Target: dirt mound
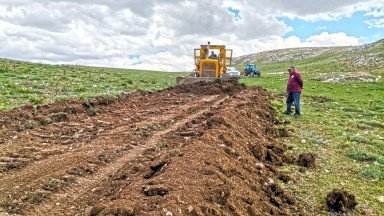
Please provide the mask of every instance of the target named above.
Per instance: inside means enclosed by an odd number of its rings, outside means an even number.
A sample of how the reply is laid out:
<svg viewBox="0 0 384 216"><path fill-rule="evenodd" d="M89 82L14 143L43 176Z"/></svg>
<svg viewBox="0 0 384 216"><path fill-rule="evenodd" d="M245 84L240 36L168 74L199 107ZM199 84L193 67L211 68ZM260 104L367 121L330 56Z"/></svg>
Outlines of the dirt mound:
<svg viewBox="0 0 384 216"><path fill-rule="evenodd" d="M246 88L245 84L241 83L240 83L236 80L217 80L214 82L206 82L204 81L188 84L183 85L171 88L178 92L183 93L192 93L197 94L210 95L224 93L232 93L240 91L245 89Z"/></svg>
<svg viewBox="0 0 384 216"><path fill-rule="evenodd" d="M315 166L316 156L316 154L312 153L304 153L300 154L297 160L297 164L304 167L311 167Z"/></svg>
<svg viewBox="0 0 384 216"><path fill-rule="evenodd" d="M357 202L355 198L355 195L341 189L334 189L327 195L326 199L326 203L329 210L329 211L340 212L347 212L353 210L358 203Z"/></svg>
<svg viewBox="0 0 384 216"><path fill-rule="evenodd" d="M89 101L72 101L60 102L40 107L26 107L6 113L0 113L3 124L0 131L4 138L0 150L0 181L2 185L0 189L0 211L29 215L108 215L112 214L135 215L288 215L300 213L292 196L277 184L278 180L290 181L289 176L282 176L275 169L289 160L284 154L286 147L273 138L282 134L275 128L275 113L268 101L268 94L262 88L247 88L235 82L225 83L198 83L172 88L157 92L140 92L113 99L109 98L99 98ZM24 127L28 121L34 127Z"/></svg>

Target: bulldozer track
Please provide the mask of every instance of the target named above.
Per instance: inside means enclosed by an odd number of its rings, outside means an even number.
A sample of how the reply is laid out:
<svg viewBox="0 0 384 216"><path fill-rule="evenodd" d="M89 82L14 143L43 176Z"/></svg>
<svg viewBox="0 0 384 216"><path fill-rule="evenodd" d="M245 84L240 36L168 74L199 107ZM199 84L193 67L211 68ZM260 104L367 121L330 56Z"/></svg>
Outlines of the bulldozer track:
<svg viewBox="0 0 384 216"><path fill-rule="evenodd" d="M145 145L135 147L127 152L128 153L118 159L114 162L103 168L96 174L91 176L91 178L84 178L76 185L65 191L65 195L61 194L55 194L55 197L51 198L50 203L44 205L39 206L30 212L31 215L48 215L59 214L59 212L53 212L51 206L52 202L61 204L65 203L69 205L75 206L76 202L82 199L87 199L89 195L89 191L95 188L103 182L108 182L111 175L120 169L126 164L136 158L141 156L147 148L152 148L160 140L162 136L170 132L174 131L181 126L189 122L193 119L198 117L209 110L217 108L221 103L228 99L228 96L223 97L223 98L215 96L208 96L210 97L205 97L200 101L213 103L207 108L201 109L197 112L189 116L173 122L169 127L153 134L153 136L148 140L147 140ZM75 208L71 211L67 211L66 214L69 215L73 215L80 210ZM79 211L85 214L87 209L82 209Z"/></svg>

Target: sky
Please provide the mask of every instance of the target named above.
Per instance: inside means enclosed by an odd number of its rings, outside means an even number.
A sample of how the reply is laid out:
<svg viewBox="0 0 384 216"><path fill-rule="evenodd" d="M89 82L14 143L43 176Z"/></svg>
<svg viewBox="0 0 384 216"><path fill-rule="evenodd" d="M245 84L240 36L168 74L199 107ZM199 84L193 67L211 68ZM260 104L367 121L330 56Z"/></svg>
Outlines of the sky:
<svg viewBox="0 0 384 216"><path fill-rule="evenodd" d="M212 0L54 0L0 0L0 58L5 58L52 64L68 64L164 71L193 71L193 49L209 41L213 44L223 44L233 50L234 57L269 50L297 47L344 46L351 46L371 43L384 38L384 0L337 0Z"/></svg>

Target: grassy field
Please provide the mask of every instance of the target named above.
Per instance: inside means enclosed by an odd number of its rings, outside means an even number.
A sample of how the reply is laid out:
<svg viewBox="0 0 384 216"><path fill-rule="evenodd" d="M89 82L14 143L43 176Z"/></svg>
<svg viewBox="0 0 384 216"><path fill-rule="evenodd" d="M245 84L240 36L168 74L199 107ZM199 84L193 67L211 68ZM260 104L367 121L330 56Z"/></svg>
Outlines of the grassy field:
<svg viewBox="0 0 384 216"><path fill-rule="evenodd" d="M379 201L380 196L384 196L384 80L369 83L358 81L349 81L337 83L323 83L316 79L323 71L345 71L346 68L339 68L325 64L329 59L322 60L318 58L317 62L307 60L295 63L297 67L302 73L305 85L302 97L302 117L297 119L289 116L279 116L291 122L286 128L293 132L291 137L282 139L289 147L290 151L295 153L308 152L315 152L318 156L318 165L303 172L299 171L297 166L284 166L281 170L296 177L298 182L284 185L296 194L308 214L316 212L323 207L326 194L334 188L343 188L354 193L357 197L359 204L358 211L374 215L384 215L384 204ZM76 66L58 66L18 62L0 59L0 110L8 110L28 104L37 105L70 98L89 98L102 95L116 95L137 90L155 90L175 85L175 77L188 73L171 73L100 68ZM247 85L259 85L269 90L273 96L272 102L278 113L283 112L285 107L285 89L287 74L267 74L276 71L284 71L289 62L270 65L261 65L262 77L241 79ZM384 75L382 70L373 70L373 75Z"/></svg>
<svg viewBox="0 0 384 216"><path fill-rule="evenodd" d="M73 98L89 98L97 96L109 95L116 96L126 92L142 90L156 90L175 85L175 77L186 73L170 73L150 71L143 71L119 69L102 68L78 66L60 65L51 65L37 64L0 59L0 110L7 110L27 104L38 105L58 100Z"/></svg>
<svg viewBox="0 0 384 216"><path fill-rule="evenodd" d="M337 83L324 83L317 80L318 73L310 71L302 74L305 82L302 97L302 117L298 118L291 116L280 115L281 118L292 122L287 127L288 131L293 131L292 136L281 140L289 146L289 151L297 153L306 152L313 152L317 154L318 164L316 168L307 169L304 173L300 172L297 166L285 166L282 170L288 174L296 176L299 181L294 184L288 184L284 186L294 191L297 197L301 200L301 204L309 214L324 206L326 194L334 188L343 188L355 194L359 203L359 214L366 213L374 215L384 215L384 204L378 200L384 195L384 80L370 83L358 81L349 81ZM242 81L249 85L260 85L269 90L274 96L273 104L279 114L285 110L285 90L287 74L271 74L263 73L261 78L249 78ZM260 68L265 72L272 71L275 66L269 66Z"/></svg>

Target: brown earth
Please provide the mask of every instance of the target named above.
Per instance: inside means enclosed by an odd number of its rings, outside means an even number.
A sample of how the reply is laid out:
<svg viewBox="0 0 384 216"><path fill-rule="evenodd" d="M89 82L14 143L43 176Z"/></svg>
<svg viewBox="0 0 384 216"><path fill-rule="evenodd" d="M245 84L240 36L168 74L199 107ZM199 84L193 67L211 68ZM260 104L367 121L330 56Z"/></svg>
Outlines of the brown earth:
<svg viewBox="0 0 384 216"><path fill-rule="evenodd" d="M329 210L330 211L339 212L343 212L343 213L354 210L355 206L358 204L356 200L355 195L346 191L342 189L334 189L329 193L327 194L326 201L327 206Z"/></svg>
<svg viewBox="0 0 384 216"><path fill-rule="evenodd" d="M224 83L197 83L155 92L138 92L115 99L107 98L97 98L91 101L66 101L38 107L26 107L0 114L0 214L43 215L285 215L299 214L300 210L296 207L294 197L277 185L278 179L289 182L291 177L278 173L276 167L292 160L283 155L286 146L277 142L274 137L281 135L281 131L275 130L275 114L269 102L269 95L262 88L248 88L235 82Z"/></svg>
<svg viewBox="0 0 384 216"><path fill-rule="evenodd" d="M316 154L312 153L303 153L299 155L297 160L297 164L304 167L313 167L315 166L316 158Z"/></svg>

